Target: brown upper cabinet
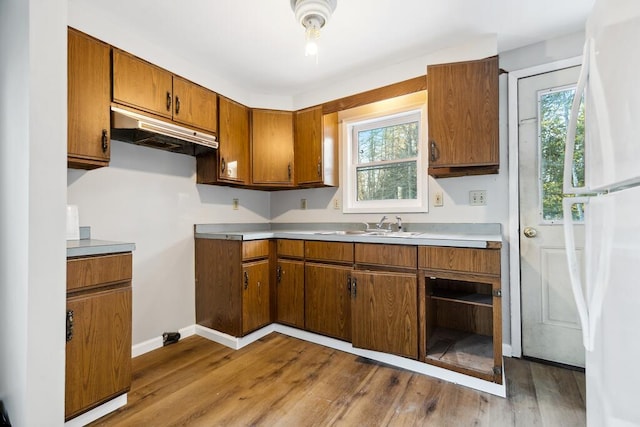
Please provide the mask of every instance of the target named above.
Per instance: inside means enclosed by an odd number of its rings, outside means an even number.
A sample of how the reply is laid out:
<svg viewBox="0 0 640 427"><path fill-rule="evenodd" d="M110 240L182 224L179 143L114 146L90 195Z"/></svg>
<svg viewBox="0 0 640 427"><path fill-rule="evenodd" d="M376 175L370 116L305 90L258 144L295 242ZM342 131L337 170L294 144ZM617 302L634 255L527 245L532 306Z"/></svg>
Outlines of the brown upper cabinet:
<svg viewBox="0 0 640 427"><path fill-rule="evenodd" d="M251 146L252 184L260 186L294 187L294 151L293 112L273 110L253 109L251 117L251 129L252 133Z"/></svg>
<svg viewBox="0 0 640 427"><path fill-rule="evenodd" d="M481 60L428 66L427 70L428 88L429 158L429 174L435 177L445 177L497 173L499 168L498 101L498 56Z"/></svg>
<svg viewBox="0 0 640 427"><path fill-rule="evenodd" d="M110 47L106 44L90 37L76 30L69 28L68 33L68 168L93 169L99 167L108 166L110 158L110 104L111 100L110 87Z"/></svg>
<svg viewBox="0 0 640 427"><path fill-rule="evenodd" d="M114 48L113 53L113 102L160 116L188 126L192 126L205 131L217 133L217 94L196 84L174 75L168 71L140 59L128 53Z"/></svg>
<svg viewBox="0 0 640 427"><path fill-rule="evenodd" d="M338 186L338 114L334 113L323 115L321 106L295 112L295 136L294 140L295 166L295 180L297 185L306 187L321 186Z"/></svg>
<svg viewBox="0 0 640 427"><path fill-rule="evenodd" d="M218 104L219 124L219 138L220 144L217 152L208 156L200 156L197 160L197 175L198 183L212 184L225 183L243 185L249 184L249 108L223 96L219 96Z"/></svg>

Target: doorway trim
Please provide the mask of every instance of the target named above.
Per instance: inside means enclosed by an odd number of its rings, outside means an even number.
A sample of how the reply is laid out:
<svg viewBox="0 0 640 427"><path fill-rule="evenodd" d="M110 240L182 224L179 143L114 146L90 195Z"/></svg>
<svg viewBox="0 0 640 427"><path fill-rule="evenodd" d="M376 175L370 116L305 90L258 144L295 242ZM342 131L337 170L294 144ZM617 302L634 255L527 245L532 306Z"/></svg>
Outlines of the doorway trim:
<svg viewBox="0 0 640 427"><path fill-rule="evenodd" d="M513 357L522 357L521 295L520 266L520 228L519 219L520 215L519 200L519 150L518 82L521 79L582 64L582 56L577 56L570 58L508 72L508 136L509 158L508 162L509 168L509 234L511 242L509 246L509 266L511 330L511 349Z"/></svg>

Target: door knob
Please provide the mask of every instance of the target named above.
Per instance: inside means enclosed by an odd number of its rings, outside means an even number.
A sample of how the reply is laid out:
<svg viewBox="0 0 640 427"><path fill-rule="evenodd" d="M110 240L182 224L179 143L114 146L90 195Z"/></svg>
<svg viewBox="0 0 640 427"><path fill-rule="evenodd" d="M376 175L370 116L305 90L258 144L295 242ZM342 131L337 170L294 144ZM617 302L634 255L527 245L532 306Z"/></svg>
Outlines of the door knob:
<svg viewBox="0 0 640 427"><path fill-rule="evenodd" d="M526 227L523 231L524 235L528 238L532 238L536 237L537 233L537 231L535 228L531 227Z"/></svg>

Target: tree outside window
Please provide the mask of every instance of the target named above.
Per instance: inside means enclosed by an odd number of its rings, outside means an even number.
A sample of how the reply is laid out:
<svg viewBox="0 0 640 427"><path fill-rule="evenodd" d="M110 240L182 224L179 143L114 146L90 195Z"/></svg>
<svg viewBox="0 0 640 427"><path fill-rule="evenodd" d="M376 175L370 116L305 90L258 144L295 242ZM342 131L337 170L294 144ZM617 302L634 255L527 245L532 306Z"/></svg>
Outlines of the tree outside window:
<svg viewBox="0 0 640 427"><path fill-rule="evenodd" d="M548 222L555 222L561 220L563 216L562 208L563 190L563 175L565 148L565 143L572 105L576 87L557 89L539 94L539 115L540 167L540 177L542 205L542 220ZM577 120L573 168L572 172L573 184L580 186L584 185L584 103L582 103ZM575 221L582 221L584 216L582 203L573 206L573 216Z"/></svg>

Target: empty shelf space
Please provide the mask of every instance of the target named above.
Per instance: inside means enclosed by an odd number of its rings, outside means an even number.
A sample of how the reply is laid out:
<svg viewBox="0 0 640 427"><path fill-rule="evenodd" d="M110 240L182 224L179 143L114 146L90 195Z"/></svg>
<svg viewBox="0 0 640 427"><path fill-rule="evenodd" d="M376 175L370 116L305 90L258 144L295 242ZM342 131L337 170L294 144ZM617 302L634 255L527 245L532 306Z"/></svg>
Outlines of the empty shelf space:
<svg viewBox="0 0 640 427"><path fill-rule="evenodd" d="M464 368L486 373L492 373L494 366L493 341L492 337L444 328L435 328L427 341L427 362L431 360L436 361L450 365Z"/></svg>
<svg viewBox="0 0 640 427"><path fill-rule="evenodd" d="M431 298L441 300L464 303L473 305L477 305L489 307L492 307L492 295L472 292L459 291L442 289L435 289Z"/></svg>

